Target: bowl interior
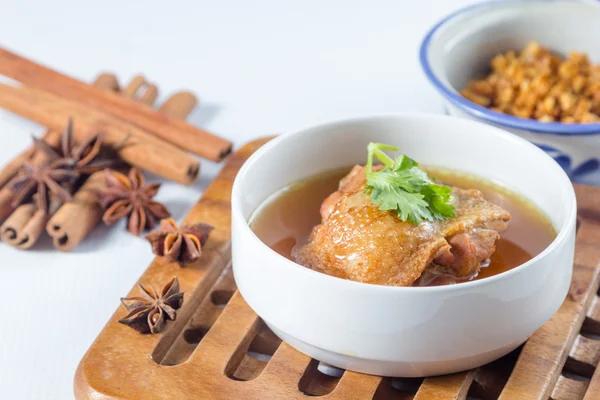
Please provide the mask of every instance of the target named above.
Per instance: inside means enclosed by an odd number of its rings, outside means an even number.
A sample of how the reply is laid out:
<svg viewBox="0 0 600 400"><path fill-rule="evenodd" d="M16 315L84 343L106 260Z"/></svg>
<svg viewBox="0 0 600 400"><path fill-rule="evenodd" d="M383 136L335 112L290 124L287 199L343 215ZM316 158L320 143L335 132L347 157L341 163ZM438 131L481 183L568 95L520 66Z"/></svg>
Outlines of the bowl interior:
<svg viewBox="0 0 600 400"><path fill-rule="evenodd" d="M592 62L600 63L600 48L597 44L600 36L600 7L571 1L503 1L474 6L460 11L447 19L434 34L428 52L429 61L433 73L449 87L457 91L462 89L471 79L483 76L489 71L489 61L497 54L512 50L520 50L533 39L558 54L566 57L571 51L586 52Z"/></svg>
<svg viewBox="0 0 600 400"><path fill-rule="evenodd" d="M559 232L574 218L574 190L568 178L559 165L541 150L524 140L493 127L476 122L444 116L420 115L375 117L332 123L282 136L267 144L248 160L238 175L234 188L233 203L234 212L239 208L247 222L268 197L285 187L306 178L331 169L365 163L368 143L372 141L396 145L400 151L426 165L449 168L479 176L498 183L528 198L546 214Z"/></svg>

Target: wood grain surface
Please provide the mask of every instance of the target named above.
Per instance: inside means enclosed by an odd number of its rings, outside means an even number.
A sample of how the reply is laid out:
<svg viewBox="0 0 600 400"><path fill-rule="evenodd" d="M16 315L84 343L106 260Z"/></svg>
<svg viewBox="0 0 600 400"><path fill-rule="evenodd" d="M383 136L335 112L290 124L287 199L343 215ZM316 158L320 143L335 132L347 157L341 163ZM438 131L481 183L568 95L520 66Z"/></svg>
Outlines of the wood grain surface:
<svg viewBox="0 0 600 400"><path fill-rule="evenodd" d="M116 321L125 315L125 309L118 309L81 361L75 376L75 394L78 399L299 399L311 397L327 399L413 399L417 400L444 399L464 399L470 396L480 399L535 399L574 400L600 398L600 301L597 296L600 267L600 188L576 186L579 208L579 227L577 237L573 281L584 288L578 296L567 298L555 316L534 334L522 348L493 363L474 370L452 375L422 379L395 379L364 375L327 366L296 351L273 335L235 290L230 263L230 198L233 179L244 161L268 139L262 139L248 144L232 155L221 173L186 217L185 222L207 222L216 227L208 242L203 257L193 266L182 268L157 257L140 279L141 284L158 286L177 275L186 297L175 321L170 322L162 335L141 335ZM138 294L135 287L129 295Z"/></svg>

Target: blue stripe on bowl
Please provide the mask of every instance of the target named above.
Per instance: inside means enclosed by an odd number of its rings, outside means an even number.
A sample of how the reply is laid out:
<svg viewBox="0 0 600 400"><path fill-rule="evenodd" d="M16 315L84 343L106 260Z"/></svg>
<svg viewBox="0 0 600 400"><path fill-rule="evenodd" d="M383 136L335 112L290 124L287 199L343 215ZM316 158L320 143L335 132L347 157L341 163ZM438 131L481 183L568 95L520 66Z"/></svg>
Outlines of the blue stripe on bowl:
<svg viewBox="0 0 600 400"><path fill-rule="evenodd" d="M446 17L439 22L428 32L423 41L420 48L419 55L421 65L427 77L441 94L453 103L468 113L476 117L492 123L498 124L517 129L550 134L563 135L593 135L600 134L600 123L580 124L565 124L556 122L546 123L531 119L526 119L496 112L482 106L480 106L468 100L452 89L447 87L433 72L429 64L427 53L431 42L438 29L447 22L463 14L476 10L511 4L517 4L529 2L531 0L502 0L498 1L489 1L473 5L460 9Z"/></svg>
<svg viewBox="0 0 600 400"><path fill-rule="evenodd" d="M543 150L557 162L565 171L571 180L575 182L586 183L591 183L587 180L592 177L593 181L592 183L597 185L600 184L600 160L597 158L590 158L582 162L578 166L573 165L571 157L557 148L546 144L534 143L538 147Z"/></svg>

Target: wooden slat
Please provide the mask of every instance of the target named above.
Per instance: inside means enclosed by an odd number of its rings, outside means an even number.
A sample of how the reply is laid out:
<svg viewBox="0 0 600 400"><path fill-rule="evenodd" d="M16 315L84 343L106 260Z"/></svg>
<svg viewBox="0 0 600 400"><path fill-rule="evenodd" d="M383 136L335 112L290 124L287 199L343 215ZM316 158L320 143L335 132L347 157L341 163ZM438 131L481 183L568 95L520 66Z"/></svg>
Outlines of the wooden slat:
<svg viewBox="0 0 600 400"><path fill-rule="evenodd" d="M186 364L203 368L213 368L216 373L224 373L229 376L233 376L233 373L245 356L249 345L260 328L261 321L251 310L240 294L236 292L211 329L206 335Z"/></svg>
<svg viewBox="0 0 600 400"><path fill-rule="evenodd" d="M597 296L589 307L587 314L588 318L590 318L596 321L600 321L600 300Z"/></svg>
<svg viewBox="0 0 600 400"><path fill-rule="evenodd" d="M597 328L600 326L600 297L595 297L587 312L586 328L591 331L597 334L600 334L600 329ZM596 368L590 382L584 398L586 400L593 400L600 399L600 367L597 360L596 363Z"/></svg>
<svg viewBox="0 0 600 400"><path fill-rule="evenodd" d="M377 390L382 378L377 376L359 374L351 371L345 371L334 391L328 395L321 397L328 400L339 400L355 398L358 399L371 399Z"/></svg>
<svg viewBox="0 0 600 400"><path fill-rule="evenodd" d="M261 321L259 330L250 343L247 351L239 365L231 375L232 378L245 381L252 380L259 376L266 366L269 360L274 354L281 343L281 339L274 335L266 325ZM231 366L230 372L233 368Z"/></svg>
<svg viewBox="0 0 600 400"><path fill-rule="evenodd" d="M600 360L600 340L591 339L580 335L578 335L572 348L569 354L569 358L567 361L567 366L569 370L584 376L591 376L596 368Z"/></svg>
<svg viewBox="0 0 600 400"><path fill-rule="evenodd" d="M551 398L553 400L579 400L583 398L586 391L588 387L588 382L586 381L576 380L567 378L561 375L558 379L555 387L552 393Z"/></svg>
<svg viewBox="0 0 600 400"><path fill-rule="evenodd" d="M587 318L584 322L583 329L588 332L598 334L600 334L600 298L596 296L593 300L588 309L587 314Z"/></svg>
<svg viewBox="0 0 600 400"><path fill-rule="evenodd" d="M476 374L476 370L466 371L468 372L430 378L425 379L416 394L413 400L432 400L443 399L462 400L466 399L469 388Z"/></svg>
<svg viewBox="0 0 600 400"><path fill-rule="evenodd" d="M264 363L260 361L250 357L245 357L235 371L234 370L233 377L236 379L243 381L247 381L252 380L259 376L264 368Z"/></svg>
<svg viewBox="0 0 600 400"><path fill-rule="evenodd" d="M600 399L600 368L597 368L590 382L584 398L584 400L596 400Z"/></svg>
<svg viewBox="0 0 600 400"><path fill-rule="evenodd" d="M311 358L297 351L286 343L281 344L269 362L261 375L255 380L251 382L257 386L262 388L264 392L268 392L272 389L274 398L278 394L282 396L292 396L296 393L296 397L301 397L298 388L301 380L311 361ZM296 389L293 391L289 390L292 388ZM276 385L271 384L276 381Z"/></svg>
<svg viewBox="0 0 600 400"><path fill-rule="evenodd" d="M557 313L545 324L533 334L524 347L506 386L501 395L499 400L520 399L541 399L545 400L550 396L575 339L581 328L585 315L585 311L596 295L598 288L598 278L600 270L600 247L596 244L600 236L600 224L595 220L598 213L597 208L600 203L600 192L592 187L576 186L580 214L582 218L577 236L573 273L573 281L581 285L586 284L585 289L575 298L567 298Z"/></svg>

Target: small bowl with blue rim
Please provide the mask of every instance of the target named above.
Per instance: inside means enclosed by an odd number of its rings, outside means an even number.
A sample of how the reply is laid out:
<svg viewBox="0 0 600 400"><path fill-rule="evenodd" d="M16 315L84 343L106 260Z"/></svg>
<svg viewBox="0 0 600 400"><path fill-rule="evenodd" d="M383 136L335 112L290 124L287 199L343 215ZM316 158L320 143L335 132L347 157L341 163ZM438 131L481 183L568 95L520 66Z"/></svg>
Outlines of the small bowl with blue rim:
<svg viewBox="0 0 600 400"><path fill-rule="evenodd" d="M573 51L586 53L592 63L600 64L600 6L588 3L564 0L505 0L481 3L461 9L438 22L426 35L420 49L420 62L428 79L443 97L447 114L480 121L503 128L536 144L556 160L574 182L600 186L600 123L575 123L545 122L518 117L493 111L466 99L460 93L470 80L485 77L489 71L490 62L495 55L511 50L519 51L534 40L555 53L564 56Z"/></svg>

